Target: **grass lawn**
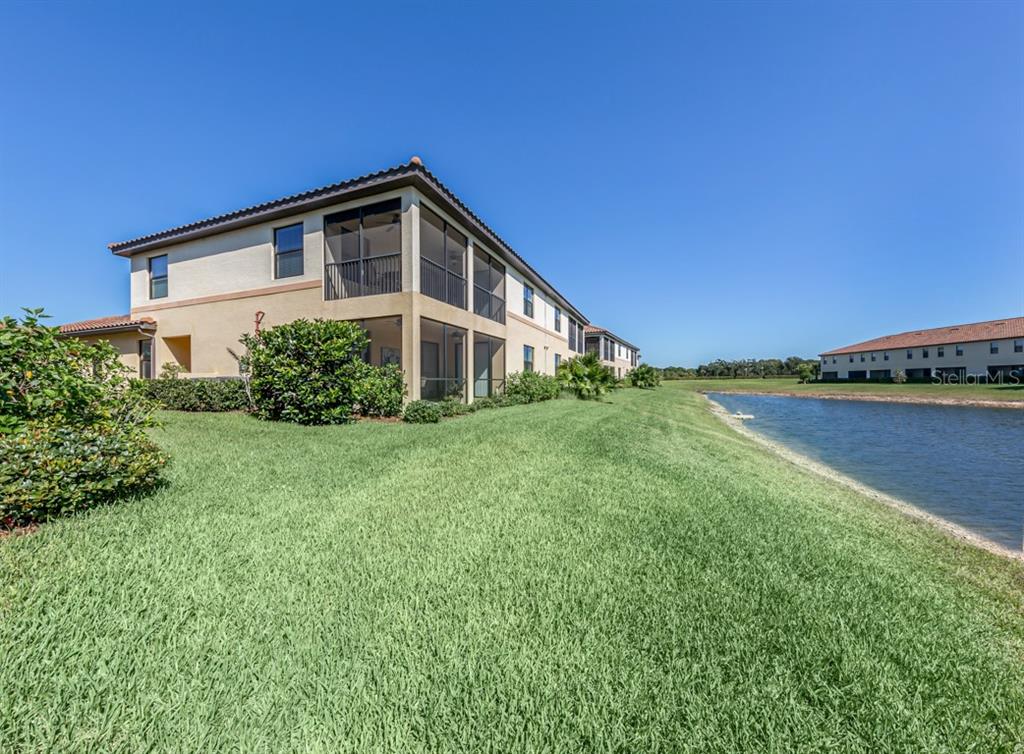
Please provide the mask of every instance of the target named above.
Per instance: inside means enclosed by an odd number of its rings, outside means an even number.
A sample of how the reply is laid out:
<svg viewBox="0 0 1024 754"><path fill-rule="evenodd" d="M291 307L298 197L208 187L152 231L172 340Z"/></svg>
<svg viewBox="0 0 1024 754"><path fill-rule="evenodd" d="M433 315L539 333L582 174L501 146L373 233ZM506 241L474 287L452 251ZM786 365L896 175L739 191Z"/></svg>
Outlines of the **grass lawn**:
<svg viewBox="0 0 1024 754"><path fill-rule="evenodd" d="M34 534L0 539L0 751L753 751L1018 751L1024 740L1024 566L972 548L784 463L718 422L689 383L670 383L656 391L623 390L602 404L567 400L484 412L433 426L370 424L322 429L270 424L239 415L167 415L157 438L171 452L170 485L150 498L46 525Z"/></svg>
<svg viewBox="0 0 1024 754"><path fill-rule="evenodd" d="M816 394L869 395L892 396L931 397L944 400L950 399L970 401L975 400L1024 401L1024 385L973 384L969 385L914 383L895 384L889 383L850 383L840 382L801 384L794 378L744 379L725 379L682 380L690 389L723 392L776 392Z"/></svg>

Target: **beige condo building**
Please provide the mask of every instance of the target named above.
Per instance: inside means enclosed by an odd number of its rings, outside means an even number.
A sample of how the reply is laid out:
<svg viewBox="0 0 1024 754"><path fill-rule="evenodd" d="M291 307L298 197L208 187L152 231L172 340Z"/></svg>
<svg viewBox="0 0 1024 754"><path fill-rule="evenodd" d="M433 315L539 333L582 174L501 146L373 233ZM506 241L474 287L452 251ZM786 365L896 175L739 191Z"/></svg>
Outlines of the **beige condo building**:
<svg viewBox="0 0 1024 754"><path fill-rule="evenodd" d="M143 378L157 377L163 364L175 364L189 377L237 376L240 335L303 317L360 321L372 340L367 358L372 364L398 363L405 374L408 400L455 396L467 401L502 391L507 373L530 370L553 375L561 361L585 351L587 318L414 157L407 164L111 245L111 253L130 259L130 314L68 324L61 329L67 336L111 341L131 370ZM609 365L625 371L636 361L636 348L617 340L634 355Z"/></svg>

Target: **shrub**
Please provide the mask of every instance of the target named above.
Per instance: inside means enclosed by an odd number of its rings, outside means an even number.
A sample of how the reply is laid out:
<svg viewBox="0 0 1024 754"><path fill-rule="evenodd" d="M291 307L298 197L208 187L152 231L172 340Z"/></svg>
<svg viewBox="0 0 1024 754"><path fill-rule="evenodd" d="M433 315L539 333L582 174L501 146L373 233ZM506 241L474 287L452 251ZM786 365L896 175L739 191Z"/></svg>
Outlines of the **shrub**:
<svg viewBox="0 0 1024 754"><path fill-rule="evenodd" d="M797 372L799 378L799 382L804 384L809 383L815 378L815 371L811 365L811 364L805 362L798 365Z"/></svg>
<svg viewBox="0 0 1024 754"><path fill-rule="evenodd" d="M437 403L443 417L453 417L468 414L475 410L470 405L463 403L456 399L448 398Z"/></svg>
<svg viewBox="0 0 1024 754"><path fill-rule="evenodd" d="M629 377L631 384L636 387L648 389L656 387L660 385L661 379L660 373L653 367L648 364L640 364L630 372Z"/></svg>
<svg viewBox="0 0 1024 754"><path fill-rule="evenodd" d="M611 369L601 364L596 353L587 353L562 362L558 371L558 380L561 386L573 392L579 399L597 399L617 386L617 381Z"/></svg>
<svg viewBox="0 0 1024 754"><path fill-rule="evenodd" d="M523 398L522 403L531 403L558 398L560 393L560 386L556 378L535 372L518 372L510 375L506 381L505 396Z"/></svg>
<svg viewBox="0 0 1024 754"><path fill-rule="evenodd" d="M365 394L361 382L371 375L373 369L360 358L368 344L367 334L356 322L299 319L257 333L244 335L242 341L248 352L240 360L240 367L247 376L255 414L264 419L289 421L304 424L332 424L351 422L361 398L374 406L387 405L387 401Z"/></svg>
<svg viewBox="0 0 1024 754"><path fill-rule="evenodd" d="M380 367L368 365L361 380L356 383L355 396L358 411L364 416L392 417L401 414L402 402L406 392L403 373L397 365L390 364Z"/></svg>
<svg viewBox="0 0 1024 754"><path fill-rule="evenodd" d="M198 378L184 379L176 377L166 377L166 370L159 379L151 380L132 380L132 390L152 400L165 409L181 411L208 411L213 412L245 410L249 405L243 380L239 378L212 379Z"/></svg>
<svg viewBox="0 0 1024 754"><path fill-rule="evenodd" d="M62 424L53 420L28 422L16 432L0 435L0 521L8 527L32 523L88 509L149 491L158 485L165 458L140 426L107 420L84 425Z"/></svg>
<svg viewBox="0 0 1024 754"><path fill-rule="evenodd" d="M903 384L907 382L907 375L905 371L899 368L894 374L892 379L893 383L899 384Z"/></svg>
<svg viewBox="0 0 1024 754"><path fill-rule="evenodd" d="M526 397L520 394L507 394L507 393L500 396L495 399L495 406L499 407L507 407L527 404L529 401Z"/></svg>
<svg viewBox="0 0 1024 754"><path fill-rule="evenodd" d="M403 415L403 420L410 423L435 423L439 422L442 416L442 410L440 404L434 402L422 400L418 400L409 403L405 408Z"/></svg>
<svg viewBox="0 0 1024 754"><path fill-rule="evenodd" d="M130 389L126 371L113 347L104 342L92 346L73 338L61 338L58 329L41 325L42 310L28 310L21 322L9 316L0 320L0 524L8 527L35 522L149 491L157 482L166 459L144 431L152 424L152 403Z"/></svg>
<svg viewBox="0 0 1024 754"><path fill-rule="evenodd" d="M472 404L471 404L476 411L500 407L498 402L494 397L484 397L476 398Z"/></svg>

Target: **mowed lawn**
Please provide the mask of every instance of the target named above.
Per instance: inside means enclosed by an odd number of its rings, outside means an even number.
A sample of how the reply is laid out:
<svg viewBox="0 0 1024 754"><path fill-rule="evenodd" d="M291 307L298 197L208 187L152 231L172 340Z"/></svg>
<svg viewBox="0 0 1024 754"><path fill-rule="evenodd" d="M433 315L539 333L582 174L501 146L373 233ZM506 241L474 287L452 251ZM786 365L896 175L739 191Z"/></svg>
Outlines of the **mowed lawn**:
<svg viewBox="0 0 1024 754"><path fill-rule="evenodd" d="M1024 738L1024 567L966 545L788 465L720 424L693 389L676 382L654 391L622 390L601 404L568 400L484 412L432 426L382 424L313 428L264 423L241 415L166 415L156 438L173 456L168 487L147 499L46 525L33 534L0 539L0 751L495 751L829 751L1019 752Z"/></svg>
<svg viewBox="0 0 1024 754"><path fill-rule="evenodd" d="M980 401L1024 401L1024 384L967 384L895 383L818 382L802 384L795 378L742 378L738 379L721 378L684 381L689 389L713 392L745 392L788 393L814 395L859 395L893 397L933 398L941 400Z"/></svg>

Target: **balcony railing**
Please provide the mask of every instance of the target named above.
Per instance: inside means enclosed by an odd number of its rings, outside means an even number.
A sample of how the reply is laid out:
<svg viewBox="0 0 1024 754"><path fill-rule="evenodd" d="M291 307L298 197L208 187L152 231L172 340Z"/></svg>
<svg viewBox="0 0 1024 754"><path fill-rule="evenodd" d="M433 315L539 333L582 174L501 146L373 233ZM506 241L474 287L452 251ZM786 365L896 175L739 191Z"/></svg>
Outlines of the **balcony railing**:
<svg viewBox="0 0 1024 754"><path fill-rule="evenodd" d="M500 297L491 293L486 289L478 285L474 285L474 312L479 315L490 319L501 324L505 324L505 301Z"/></svg>
<svg viewBox="0 0 1024 754"><path fill-rule="evenodd" d="M421 257L421 272L420 289L423 294L445 302L459 308L466 309L467 293L467 286L465 278L440 266L425 257Z"/></svg>
<svg viewBox="0 0 1024 754"><path fill-rule="evenodd" d="M465 402L465 386L466 382L464 378L433 378L421 377L421 400L440 401L450 397Z"/></svg>
<svg viewBox="0 0 1024 754"><path fill-rule="evenodd" d="M325 264L325 300L332 300L390 293L401 292L401 253L391 254L341 262Z"/></svg>

